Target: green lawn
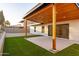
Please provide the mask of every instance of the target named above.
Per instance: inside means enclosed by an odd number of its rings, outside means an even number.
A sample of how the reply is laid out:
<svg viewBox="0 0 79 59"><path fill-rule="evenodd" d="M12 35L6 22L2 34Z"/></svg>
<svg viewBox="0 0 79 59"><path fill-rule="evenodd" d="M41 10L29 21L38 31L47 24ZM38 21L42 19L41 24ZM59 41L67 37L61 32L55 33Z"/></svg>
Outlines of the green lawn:
<svg viewBox="0 0 79 59"><path fill-rule="evenodd" d="M79 45L78 44L74 44L71 46L55 54L52 53L34 44L24 39L24 37L9 37L11 38L6 38L4 46L4 52L3 50L4 54L2 55L7 56L79 56Z"/></svg>
<svg viewBox="0 0 79 59"><path fill-rule="evenodd" d="M33 56L36 55L34 56L38 55L40 56L41 55L51 55L53 54L44 49L28 41L23 39L25 37L11 37L13 38L9 37L11 38L6 38L4 46L4 55L18 56L26 56L24 55L31 56L29 55ZM6 53L8 54L5 54Z"/></svg>

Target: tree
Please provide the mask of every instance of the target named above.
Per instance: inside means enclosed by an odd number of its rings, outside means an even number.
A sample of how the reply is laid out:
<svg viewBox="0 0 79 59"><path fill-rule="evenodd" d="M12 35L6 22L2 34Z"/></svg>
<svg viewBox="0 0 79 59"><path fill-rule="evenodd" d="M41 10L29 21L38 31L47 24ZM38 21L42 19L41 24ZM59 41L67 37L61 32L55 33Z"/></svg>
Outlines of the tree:
<svg viewBox="0 0 79 59"><path fill-rule="evenodd" d="M10 26L10 23L7 19L5 22L5 26Z"/></svg>

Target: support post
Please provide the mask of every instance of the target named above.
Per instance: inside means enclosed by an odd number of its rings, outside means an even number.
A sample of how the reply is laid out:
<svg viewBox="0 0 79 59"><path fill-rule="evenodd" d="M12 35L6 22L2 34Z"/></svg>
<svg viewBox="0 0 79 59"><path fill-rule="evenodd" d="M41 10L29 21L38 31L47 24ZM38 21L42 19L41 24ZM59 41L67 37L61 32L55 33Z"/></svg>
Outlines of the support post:
<svg viewBox="0 0 79 59"><path fill-rule="evenodd" d="M27 36L27 21L28 20L24 19L24 28L25 36Z"/></svg>
<svg viewBox="0 0 79 59"><path fill-rule="evenodd" d="M53 40L52 45L52 49L55 50L56 50L56 6L53 2L52 11L52 40L53 38L52 42Z"/></svg>

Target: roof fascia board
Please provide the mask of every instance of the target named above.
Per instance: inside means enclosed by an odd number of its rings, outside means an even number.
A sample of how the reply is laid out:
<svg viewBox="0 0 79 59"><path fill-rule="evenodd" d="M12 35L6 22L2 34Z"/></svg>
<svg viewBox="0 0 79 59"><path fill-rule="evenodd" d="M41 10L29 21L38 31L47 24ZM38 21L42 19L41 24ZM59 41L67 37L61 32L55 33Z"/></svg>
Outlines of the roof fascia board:
<svg viewBox="0 0 79 59"><path fill-rule="evenodd" d="M25 17L32 12L38 8L45 3L39 3L29 11L26 13L24 17Z"/></svg>

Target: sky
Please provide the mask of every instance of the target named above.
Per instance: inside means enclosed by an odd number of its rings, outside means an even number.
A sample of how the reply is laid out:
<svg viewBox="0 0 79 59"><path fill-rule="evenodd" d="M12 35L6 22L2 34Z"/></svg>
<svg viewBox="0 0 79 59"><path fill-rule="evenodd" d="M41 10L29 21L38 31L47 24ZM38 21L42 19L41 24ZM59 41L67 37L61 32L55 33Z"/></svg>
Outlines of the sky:
<svg viewBox="0 0 79 59"><path fill-rule="evenodd" d="M22 19L27 12L37 4L38 3L0 3L0 10L3 10L4 15L5 19L6 20L10 20L8 21L12 24L10 25L16 25L22 20L24 19Z"/></svg>

